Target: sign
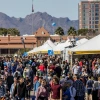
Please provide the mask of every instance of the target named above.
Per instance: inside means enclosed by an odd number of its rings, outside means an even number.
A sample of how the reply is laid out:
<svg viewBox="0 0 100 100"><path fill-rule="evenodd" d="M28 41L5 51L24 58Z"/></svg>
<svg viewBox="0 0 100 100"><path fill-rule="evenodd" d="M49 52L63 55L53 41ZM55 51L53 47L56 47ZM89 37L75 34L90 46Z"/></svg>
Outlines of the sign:
<svg viewBox="0 0 100 100"><path fill-rule="evenodd" d="M48 55L50 56L54 54L53 50L48 50Z"/></svg>

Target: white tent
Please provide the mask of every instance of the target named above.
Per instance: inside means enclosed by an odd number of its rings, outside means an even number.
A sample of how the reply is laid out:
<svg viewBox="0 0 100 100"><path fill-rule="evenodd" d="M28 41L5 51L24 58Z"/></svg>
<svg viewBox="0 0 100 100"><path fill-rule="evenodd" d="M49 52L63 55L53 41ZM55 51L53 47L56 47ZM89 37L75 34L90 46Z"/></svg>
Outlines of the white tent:
<svg viewBox="0 0 100 100"><path fill-rule="evenodd" d="M60 43L52 50L57 51L63 51L65 47L69 46L70 44L71 46L69 39L67 41L63 43Z"/></svg>
<svg viewBox="0 0 100 100"><path fill-rule="evenodd" d="M56 52L57 51L62 51L66 48L64 47L67 47L71 45L71 43L69 39L64 43L59 43L56 47L55 46L53 50ZM77 41L76 40L76 45L80 45L86 42L87 41L89 41L85 38L81 39Z"/></svg>
<svg viewBox="0 0 100 100"><path fill-rule="evenodd" d="M73 49L70 50L70 53L74 52L74 54L100 54L100 45L99 47L100 39L100 35L97 36L89 40L81 45L78 46L73 48Z"/></svg>
<svg viewBox="0 0 100 100"><path fill-rule="evenodd" d="M80 45L88 41L88 39L84 38L81 39L77 41L76 40L76 45Z"/></svg>
<svg viewBox="0 0 100 100"><path fill-rule="evenodd" d="M28 52L26 53L30 54L34 53L38 51L40 47L35 47L35 48L31 50Z"/></svg>
<svg viewBox="0 0 100 100"><path fill-rule="evenodd" d="M48 53L48 50L53 50L53 48L47 43L39 47L39 50L38 48L37 52L42 53Z"/></svg>
<svg viewBox="0 0 100 100"><path fill-rule="evenodd" d="M32 50L28 52L28 54L37 52L42 53L47 53L49 49L50 50L54 50L53 49L55 46L53 42L49 39L49 40L46 41L42 46L36 47Z"/></svg>
<svg viewBox="0 0 100 100"><path fill-rule="evenodd" d="M43 44L47 44L51 46L50 47L54 48L55 46L55 45L50 39L48 40Z"/></svg>
<svg viewBox="0 0 100 100"><path fill-rule="evenodd" d="M64 43L60 43L55 47L52 49L55 51L62 51L64 46Z"/></svg>
<svg viewBox="0 0 100 100"><path fill-rule="evenodd" d="M70 48L65 48L63 54L63 58L64 60L68 60L69 62L69 57L68 50L69 52ZM81 39L77 41L76 42L77 47L78 46L83 44L84 43L88 41L88 39L84 38Z"/></svg>

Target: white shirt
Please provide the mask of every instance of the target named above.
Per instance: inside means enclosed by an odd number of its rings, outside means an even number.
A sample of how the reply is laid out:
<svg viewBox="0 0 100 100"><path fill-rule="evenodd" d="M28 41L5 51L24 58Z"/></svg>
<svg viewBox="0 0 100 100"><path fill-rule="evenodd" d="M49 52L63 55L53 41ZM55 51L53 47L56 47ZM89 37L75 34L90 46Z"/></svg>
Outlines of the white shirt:
<svg viewBox="0 0 100 100"><path fill-rule="evenodd" d="M73 69L73 73L75 74L79 74L80 72L80 66L74 66Z"/></svg>

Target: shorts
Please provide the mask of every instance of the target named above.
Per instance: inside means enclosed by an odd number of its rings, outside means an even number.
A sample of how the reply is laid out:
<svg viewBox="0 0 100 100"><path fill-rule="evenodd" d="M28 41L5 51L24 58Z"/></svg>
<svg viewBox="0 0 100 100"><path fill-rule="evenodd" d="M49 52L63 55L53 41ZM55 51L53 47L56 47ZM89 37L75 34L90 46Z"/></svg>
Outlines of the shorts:
<svg viewBox="0 0 100 100"><path fill-rule="evenodd" d="M87 89L87 93L88 95L92 94L92 89Z"/></svg>

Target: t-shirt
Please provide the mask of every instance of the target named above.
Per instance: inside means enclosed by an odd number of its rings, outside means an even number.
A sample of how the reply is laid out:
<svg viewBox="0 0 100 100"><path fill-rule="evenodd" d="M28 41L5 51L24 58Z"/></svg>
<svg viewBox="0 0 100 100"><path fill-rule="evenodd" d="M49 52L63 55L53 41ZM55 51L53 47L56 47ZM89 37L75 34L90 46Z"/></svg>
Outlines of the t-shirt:
<svg viewBox="0 0 100 100"><path fill-rule="evenodd" d="M55 68L54 64L53 66L52 64L49 68L49 69L54 70Z"/></svg>
<svg viewBox="0 0 100 100"><path fill-rule="evenodd" d="M92 89L93 87L94 81L92 80L88 80L86 84L87 85L87 89Z"/></svg>
<svg viewBox="0 0 100 100"><path fill-rule="evenodd" d="M60 99L60 93L61 85L57 84L58 85L53 85L51 86L52 96L51 94L52 99Z"/></svg>
<svg viewBox="0 0 100 100"><path fill-rule="evenodd" d="M44 71L45 70L45 66L44 65L40 65L39 67L40 71Z"/></svg>

